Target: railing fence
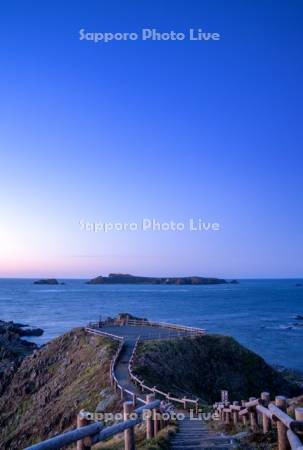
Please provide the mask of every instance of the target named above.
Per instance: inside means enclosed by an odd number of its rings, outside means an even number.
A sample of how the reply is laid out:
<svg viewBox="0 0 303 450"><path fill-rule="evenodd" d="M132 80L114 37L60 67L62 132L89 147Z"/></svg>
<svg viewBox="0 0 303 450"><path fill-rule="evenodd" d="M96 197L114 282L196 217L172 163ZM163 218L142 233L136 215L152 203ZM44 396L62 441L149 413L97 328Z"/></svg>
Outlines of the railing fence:
<svg viewBox="0 0 303 450"><path fill-rule="evenodd" d="M240 404L237 400L232 403L228 401L216 403L212 406L222 422L229 424L231 423L236 424L241 423L249 427L254 432L262 430L264 434L268 433L272 427L277 429L278 446L279 450L303 450L303 444L301 440L303 433L303 408L300 407L295 409L295 420L287 414L287 399L283 396L276 396L274 401L270 401L270 394L267 392L262 392L260 398L256 398L252 397L247 401L242 400Z"/></svg>

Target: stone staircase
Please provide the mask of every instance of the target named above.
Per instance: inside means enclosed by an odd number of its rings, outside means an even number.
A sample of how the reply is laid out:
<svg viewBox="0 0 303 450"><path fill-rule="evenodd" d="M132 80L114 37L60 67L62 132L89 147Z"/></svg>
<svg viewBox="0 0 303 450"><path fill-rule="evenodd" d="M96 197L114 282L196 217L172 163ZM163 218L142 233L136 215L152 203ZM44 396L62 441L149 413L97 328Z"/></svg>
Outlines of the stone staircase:
<svg viewBox="0 0 303 450"><path fill-rule="evenodd" d="M223 435L209 430L206 423L200 420L190 420L189 415L186 415L185 419L178 422L178 432L170 439L170 448L173 450L189 450L212 449L216 448L222 450L236 449L237 445L232 440L229 436Z"/></svg>

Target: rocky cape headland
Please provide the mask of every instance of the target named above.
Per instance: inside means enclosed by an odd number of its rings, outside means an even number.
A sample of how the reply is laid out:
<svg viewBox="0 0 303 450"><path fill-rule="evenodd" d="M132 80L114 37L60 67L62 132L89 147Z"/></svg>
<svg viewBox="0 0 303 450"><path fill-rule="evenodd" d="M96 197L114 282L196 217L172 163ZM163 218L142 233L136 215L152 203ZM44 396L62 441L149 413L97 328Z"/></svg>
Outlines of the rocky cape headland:
<svg viewBox="0 0 303 450"><path fill-rule="evenodd" d="M128 274L116 274L112 273L107 276L109 277L99 276L94 278L86 282L88 284L136 284L177 285L202 285L225 284L229 283L226 280L217 278L211 278L195 276L183 277L152 277L136 276ZM237 283L237 280L232 281L233 284Z"/></svg>
<svg viewBox="0 0 303 450"><path fill-rule="evenodd" d="M76 328L53 340L40 348L31 343L20 344L20 336L11 339L8 334L7 344L11 342L10 353L1 350L1 364L8 358L16 366L7 376L0 395L0 449L18 450L76 426L76 414L82 409L93 411L120 412L122 406L120 398L113 391L110 385L109 374L110 362L118 346L117 342L104 337L87 334L82 328ZM173 341L147 342L139 346L135 362L135 371L149 384L178 395L197 396L206 404L219 399L221 389L228 389L232 399L240 399L258 395L261 391L268 390L272 395L281 394L290 397L301 394L302 390L298 384L287 380L283 374L275 370L260 357L239 344L233 338L217 335L207 335L198 337L187 337Z"/></svg>

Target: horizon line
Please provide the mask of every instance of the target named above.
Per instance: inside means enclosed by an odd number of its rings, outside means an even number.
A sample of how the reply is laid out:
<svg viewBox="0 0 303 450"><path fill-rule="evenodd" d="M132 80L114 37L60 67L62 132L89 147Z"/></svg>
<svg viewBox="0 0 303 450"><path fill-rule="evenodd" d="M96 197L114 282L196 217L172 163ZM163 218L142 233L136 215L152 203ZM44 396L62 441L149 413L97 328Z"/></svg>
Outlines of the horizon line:
<svg viewBox="0 0 303 450"><path fill-rule="evenodd" d="M303 277L303 275L299 276L273 277L260 276L260 277L255 276L253 277L234 277L236 276L231 277L227 276L228 277L210 276L193 275L173 276L164 276L142 275L132 275L140 277L161 278L183 278L192 277L211 278L229 280L234 280L232 279L241 280L295 280ZM108 277L105 275L98 275L95 277L77 277L69 276L71 277L49 276L36 277L28 276L0 276L0 280L9 279L35 280L38 279L47 279L70 280L89 280L101 276ZM117 274L126 275L126 274L116 272ZM127 274L128 275L132 274Z"/></svg>

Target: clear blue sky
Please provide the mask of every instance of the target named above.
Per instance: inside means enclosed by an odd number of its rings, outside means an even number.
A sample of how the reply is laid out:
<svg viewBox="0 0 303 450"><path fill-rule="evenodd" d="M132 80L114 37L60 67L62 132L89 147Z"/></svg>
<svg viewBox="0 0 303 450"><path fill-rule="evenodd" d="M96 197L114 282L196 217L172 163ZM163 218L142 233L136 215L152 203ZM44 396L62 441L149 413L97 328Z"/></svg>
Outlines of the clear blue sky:
<svg viewBox="0 0 303 450"><path fill-rule="evenodd" d="M57 1L11 1L1 5L0 138L1 157L0 166L0 276L30 276L85 277L112 272L159 275L204 275L230 277L303 277L302 142L302 103L303 5L301 0L219 0ZM86 233L79 230L78 220L133 221L151 217L161 220L187 220L192 217L221 223L222 231L214 233ZM186 32L191 27L221 33L220 42L116 42L108 44L79 41L79 30L84 27L87 31L138 32L145 27Z"/></svg>

